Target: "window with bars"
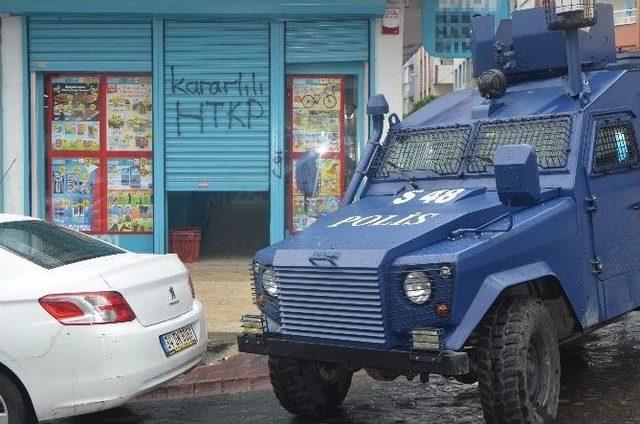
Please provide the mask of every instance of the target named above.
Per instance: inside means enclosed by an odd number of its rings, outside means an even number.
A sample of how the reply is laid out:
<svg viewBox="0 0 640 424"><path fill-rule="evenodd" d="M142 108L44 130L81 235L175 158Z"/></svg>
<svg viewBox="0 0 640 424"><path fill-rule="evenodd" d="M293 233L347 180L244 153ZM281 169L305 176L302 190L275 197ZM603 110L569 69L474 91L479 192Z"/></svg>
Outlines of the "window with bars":
<svg viewBox="0 0 640 424"><path fill-rule="evenodd" d="M555 116L553 117L536 117L513 120L505 120L480 123L473 127L468 125L428 128L404 131L391 135L383 153L378 156L373 166L375 178L382 179L405 172L418 171L440 176L456 175L462 170L471 173L486 173L492 171L495 152L500 145L529 144L537 154L539 167L543 169L560 169L566 167L570 148L572 121L570 116Z"/></svg>
<svg viewBox="0 0 640 424"><path fill-rule="evenodd" d="M503 145L526 144L530 145L537 154L539 167L543 169L553 169L564 168L567 164L568 154L570 150L571 118L567 116L560 117L540 117L509 121L499 121L483 123L479 125L473 149L469 157L468 172L473 173L485 173L492 167L495 153L498 147Z"/></svg>
<svg viewBox="0 0 640 424"><path fill-rule="evenodd" d="M635 167L639 165L639 160L637 142L634 127L630 120L619 121L604 121L597 124L592 168L594 173L607 173L622 169Z"/></svg>
<svg viewBox="0 0 640 424"><path fill-rule="evenodd" d="M418 131L403 132L392 136L379 164L375 167L376 171L376 178L387 178L392 172L420 171L438 175L451 175L459 172L464 157L464 153L470 138L471 132L471 126L457 126L427 129Z"/></svg>

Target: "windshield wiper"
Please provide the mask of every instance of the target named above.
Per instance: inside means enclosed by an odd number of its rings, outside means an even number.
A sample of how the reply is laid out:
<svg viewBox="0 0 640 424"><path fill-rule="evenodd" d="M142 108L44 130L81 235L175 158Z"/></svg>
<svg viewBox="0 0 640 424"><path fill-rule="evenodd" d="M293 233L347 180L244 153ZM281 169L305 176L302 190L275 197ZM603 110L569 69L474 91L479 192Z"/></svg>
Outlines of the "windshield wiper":
<svg viewBox="0 0 640 424"><path fill-rule="evenodd" d="M414 190L418 190L419 188L411 177L406 174L406 170L391 161L387 161L386 163L396 170L400 175L404 181L411 185L411 186Z"/></svg>
<svg viewBox="0 0 640 424"><path fill-rule="evenodd" d="M464 159L469 161L473 160L477 160L486 163L490 165L493 165L494 163L492 159L487 157L476 154L470 154L464 156Z"/></svg>

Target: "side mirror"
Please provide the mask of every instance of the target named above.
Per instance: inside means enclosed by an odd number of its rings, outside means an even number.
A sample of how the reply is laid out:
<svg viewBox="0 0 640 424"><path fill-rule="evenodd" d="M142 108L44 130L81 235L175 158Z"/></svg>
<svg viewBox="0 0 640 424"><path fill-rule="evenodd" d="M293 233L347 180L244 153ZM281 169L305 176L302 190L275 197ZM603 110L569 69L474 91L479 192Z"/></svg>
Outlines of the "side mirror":
<svg viewBox="0 0 640 424"><path fill-rule="evenodd" d="M295 177L297 189L304 194L305 198L311 198L316 197L319 183L319 155L317 151L312 150L303 153L295 162Z"/></svg>
<svg viewBox="0 0 640 424"><path fill-rule="evenodd" d="M508 145L498 147L495 154L494 167L497 192L502 203L515 206L528 206L536 204L539 200L541 195L540 182L537 161L537 155L530 145L523 144L521 145Z"/></svg>

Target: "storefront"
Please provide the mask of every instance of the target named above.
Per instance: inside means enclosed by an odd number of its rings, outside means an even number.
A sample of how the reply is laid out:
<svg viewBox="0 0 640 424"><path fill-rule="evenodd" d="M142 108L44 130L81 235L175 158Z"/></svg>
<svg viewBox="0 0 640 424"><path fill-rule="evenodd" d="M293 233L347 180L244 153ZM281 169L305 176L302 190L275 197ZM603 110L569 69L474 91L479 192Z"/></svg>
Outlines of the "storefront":
<svg viewBox="0 0 640 424"><path fill-rule="evenodd" d="M273 242L304 228L322 214L335 209L355 165L368 130L364 106L371 91L384 91L400 111L402 38L398 33L383 34L380 18L389 6L385 0L327 1L320 5L313 1L193 1L188 4L157 0L130 7L121 2L68 0L53 2L6 0L0 5L2 16L2 150L0 161L6 171L13 156L19 159L8 172L4 185L4 210L36 215L137 251L165 252L171 227L223 222L220 214L226 210L231 223L240 214L233 204L251 211L239 225L250 229L251 221L263 220L264 240ZM307 163L305 175L295 175L301 161Z"/></svg>

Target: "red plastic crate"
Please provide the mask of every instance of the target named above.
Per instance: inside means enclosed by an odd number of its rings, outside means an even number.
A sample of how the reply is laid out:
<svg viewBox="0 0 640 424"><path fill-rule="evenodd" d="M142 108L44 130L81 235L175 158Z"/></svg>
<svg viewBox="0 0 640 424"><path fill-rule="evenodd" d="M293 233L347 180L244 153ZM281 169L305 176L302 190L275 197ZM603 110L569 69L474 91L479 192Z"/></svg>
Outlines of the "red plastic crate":
<svg viewBox="0 0 640 424"><path fill-rule="evenodd" d="M171 230L170 231L170 252L178 255L182 262L187 263L193 263L198 261L200 253L201 231L199 228L176 228Z"/></svg>

